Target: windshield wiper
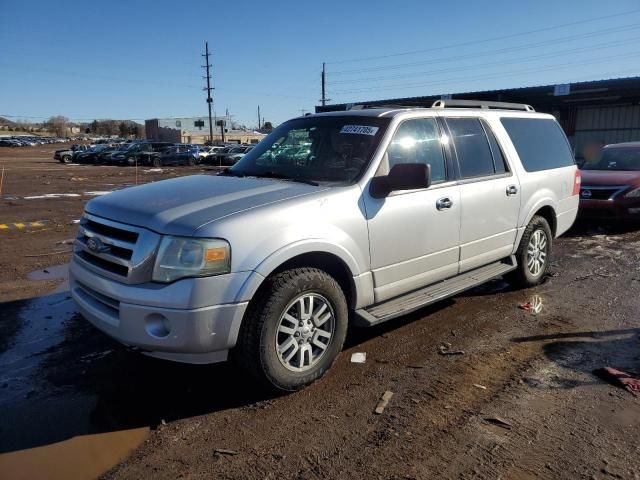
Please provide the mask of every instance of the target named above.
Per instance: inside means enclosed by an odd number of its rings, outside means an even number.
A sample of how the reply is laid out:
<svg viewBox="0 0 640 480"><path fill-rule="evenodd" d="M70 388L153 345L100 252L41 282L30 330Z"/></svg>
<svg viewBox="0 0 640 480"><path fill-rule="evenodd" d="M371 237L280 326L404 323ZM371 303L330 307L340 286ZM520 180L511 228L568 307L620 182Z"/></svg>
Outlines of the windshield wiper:
<svg viewBox="0 0 640 480"><path fill-rule="evenodd" d="M243 173L233 171L231 168L227 168L225 169L218 174L224 176L244 177L247 176Z"/></svg>

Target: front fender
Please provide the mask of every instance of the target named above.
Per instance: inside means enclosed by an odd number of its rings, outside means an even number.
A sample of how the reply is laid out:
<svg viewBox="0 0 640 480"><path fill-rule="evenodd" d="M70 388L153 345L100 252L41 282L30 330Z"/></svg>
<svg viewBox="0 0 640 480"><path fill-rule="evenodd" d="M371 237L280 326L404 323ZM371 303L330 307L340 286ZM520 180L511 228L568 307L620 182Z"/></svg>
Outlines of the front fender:
<svg viewBox="0 0 640 480"><path fill-rule="evenodd" d="M240 302L251 300L264 280L279 267L286 262L300 255L316 252L328 253L333 255L340 259L347 267L352 277L356 277L360 274L360 270L356 261L352 254L343 247L339 245L333 244L323 239L306 239L289 244L273 252L258 265L239 291L235 301Z"/></svg>

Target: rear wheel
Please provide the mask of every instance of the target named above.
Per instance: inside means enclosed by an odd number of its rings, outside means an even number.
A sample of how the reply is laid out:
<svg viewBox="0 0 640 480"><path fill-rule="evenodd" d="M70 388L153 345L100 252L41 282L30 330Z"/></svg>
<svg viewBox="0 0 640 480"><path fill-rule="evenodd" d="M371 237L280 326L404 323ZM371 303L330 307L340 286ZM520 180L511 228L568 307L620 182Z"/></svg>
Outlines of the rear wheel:
<svg viewBox="0 0 640 480"><path fill-rule="evenodd" d="M158 157L153 157L152 159L152 163L153 167L160 167L162 166L162 162L160 158Z"/></svg>
<svg viewBox="0 0 640 480"><path fill-rule="evenodd" d="M540 284L549 267L552 248L553 236L549 225L546 219L540 216L534 216L525 230L516 254L518 265L517 269L507 276L507 280L516 286L523 287L530 287Z"/></svg>
<svg viewBox="0 0 640 480"><path fill-rule="evenodd" d="M298 390L320 378L333 363L342 348L347 331L348 313L345 296L336 280L321 270L310 268L300 268L282 272L266 280L266 284L250 306L243 324L235 353L236 359L244 369L271 390L283 392Z"/></svg>

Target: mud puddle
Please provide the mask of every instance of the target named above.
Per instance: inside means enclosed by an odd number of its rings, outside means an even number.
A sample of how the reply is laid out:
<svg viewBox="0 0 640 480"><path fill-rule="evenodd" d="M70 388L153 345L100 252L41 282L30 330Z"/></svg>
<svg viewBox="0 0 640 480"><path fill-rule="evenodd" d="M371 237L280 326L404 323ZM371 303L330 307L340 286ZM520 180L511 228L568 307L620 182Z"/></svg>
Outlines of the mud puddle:
<svg viewBox="0 0 640 480"><path fill-rule="evenodd" d="M238 373L225 366L204 366L182 365L149 358L130 351L100 332L79 316L68 291L67 266L61 265L29 274L30 280L57 280L61 282L54 293L28 300L0 303L0 324L11 328L0 328L0 460L0 473L11 472L10 478L39 478L46 471L49 478L92 478L118 463L145 440L150 430L169 422L216 410L242 406L257 400L251 390L242 388L222 394L220 385L233 385ZM59 476L49 476L51 472L60 472Z"/></svg>

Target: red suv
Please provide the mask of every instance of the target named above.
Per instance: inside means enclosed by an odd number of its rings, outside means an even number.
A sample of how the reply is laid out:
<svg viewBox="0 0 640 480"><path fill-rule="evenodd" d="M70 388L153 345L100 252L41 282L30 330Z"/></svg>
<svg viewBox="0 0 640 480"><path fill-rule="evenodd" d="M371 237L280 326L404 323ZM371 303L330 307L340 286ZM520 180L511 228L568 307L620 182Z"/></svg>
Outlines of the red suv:
<svg viewBox="0 0 640 480"><path fill-rule="evenodd" d="M584 217L603 218L640 221L640 141L607 145L603 148L599 159L595 162L582 165L582 182L580 194L579 214Z"/></svg>

